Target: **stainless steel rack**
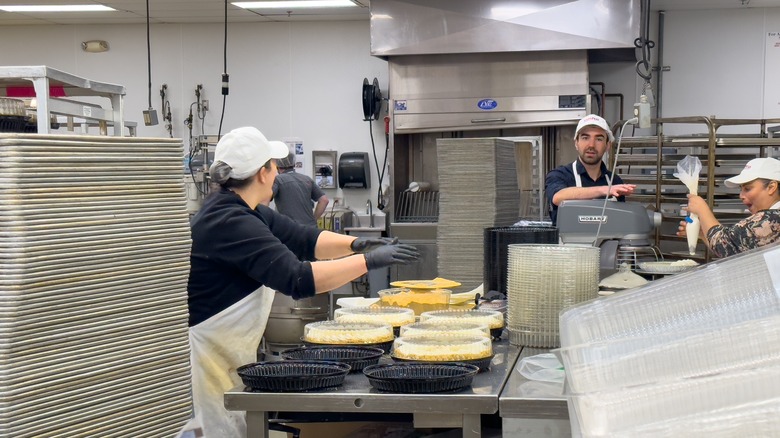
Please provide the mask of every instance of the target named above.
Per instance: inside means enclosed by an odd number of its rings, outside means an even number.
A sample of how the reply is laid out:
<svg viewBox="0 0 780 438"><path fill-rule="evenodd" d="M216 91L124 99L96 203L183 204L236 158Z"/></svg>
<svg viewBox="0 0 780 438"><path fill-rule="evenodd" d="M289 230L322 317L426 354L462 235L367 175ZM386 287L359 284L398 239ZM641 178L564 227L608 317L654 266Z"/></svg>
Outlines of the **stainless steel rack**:
<svg viewBox="0 0 780 438"><path fill-rule="evenodd" d="M618 159L617 172L626 183L637 184L637 190L628 200L647 204L663 215L663 226L656 230L655 242L666 258L693 258L708 262L713 257L701 241L695 257L690 256L682 239L675 235L677 225L683 217L680 212L681 206L687 203L687 189L673 174L679 161L686 155L698 156L702 163L699 187L699 195L705 198L719 220L724 223L733 223L746 216L744 207L738 197L739 189L729 189L723 185L723 180L738 173L746 162L753 158L780 155L780 138L770 138L767 125L780 123L780 119L720 119L713 117L698 116L654 119L657 135L637 137L626 137L622 139ZM707 133L686 135L664 136L664 126L669 124L703 125ZM717 131L723 126L758 126L758 132L751 134L722 134ZM620 127L625 121L619 121L614 127ZM616 154L615 144L612 153L613 160Z"/></svg>
<svg viewBox="0 0 780 438"><path fill-rule="evenodd" d="M123 105L126 92L123 86L90 80L46 66L2 66L0 70L0 91L7 95L8 88L33 86L37 103L37 134L51 134L51 115L57 115L86 120L88 124L98 124L101 134L107 135L108 126L113 126L113 136L124 136L125 126ZM110 101L111 109L105 109L93 103L80 102L51 96L51 87L62 87L68 97L96 96L106 98Z"/></svg>
<svg viewBox="0 0 780 438"><path fill-rule="evenodd" d="M396 211L396 222L414 222L433 223L438 222L439 210L439 191L430 191L414 192L407 190L400 193L398 204Z"/></svg>

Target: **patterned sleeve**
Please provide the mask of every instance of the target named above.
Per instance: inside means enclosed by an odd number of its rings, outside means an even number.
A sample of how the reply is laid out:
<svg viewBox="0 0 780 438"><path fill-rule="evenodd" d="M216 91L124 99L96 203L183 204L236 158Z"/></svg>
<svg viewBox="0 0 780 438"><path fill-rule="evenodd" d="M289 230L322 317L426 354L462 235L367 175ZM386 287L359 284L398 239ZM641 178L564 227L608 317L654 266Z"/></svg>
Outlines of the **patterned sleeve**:
<svg viewBox="0 0 780 438"><path fill-rule="evenodd" d="M775 242L780 240L780 210L766 210L757 213L731 226L718 225L710 229L707 234L707 238L710 248L717 257L726 257Z"/></svg>

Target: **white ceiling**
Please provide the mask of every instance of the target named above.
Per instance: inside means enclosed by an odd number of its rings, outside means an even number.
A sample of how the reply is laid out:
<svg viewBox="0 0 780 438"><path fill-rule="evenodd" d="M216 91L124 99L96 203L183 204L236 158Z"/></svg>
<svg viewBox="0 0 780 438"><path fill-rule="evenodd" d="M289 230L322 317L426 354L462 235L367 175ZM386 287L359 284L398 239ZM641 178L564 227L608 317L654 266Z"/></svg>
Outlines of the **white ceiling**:
<svg viewBox="0 0 780 438"><path fill-rule="evenodd" d="M0 0L0 5L37 4L77 4L96 3L110 6L118 11L115 12L25 13L12 13L0 11L0 26L62 24L68 25L79 24L131 24L146 23L146 0ZM250 11L227 4L228 22L312 21L368 20L369 16L368 4L370 0L352 0L359 6L351 8L308 9L293 11L289 14L285 11L267 9ZM150 0L150 22L154 24L161 23L192 23L223 22L225 11L225 0ZM650 0L652 10L716 9L727 8L780 7L780 0Z"/></svg>
<svg viewBox="0 0 780 438"><path fill-rule="evenodd" d="M0 0L0 5L41 4L101 4L116 9L116 11L102 12L13 13L0 11L0 26L15 25L68 24L134 24L146 22L146 0ZM228 22L316 21L331 20L369 20L368 0L352 0L358 7L338 8L300 9L289 14L285 11L276 9L256 10L245 10L229 4L231 0L227 3ZM194 23L223 22L225 15L225 0L149 0L150 20L151 24L168 23Z"/></svg>

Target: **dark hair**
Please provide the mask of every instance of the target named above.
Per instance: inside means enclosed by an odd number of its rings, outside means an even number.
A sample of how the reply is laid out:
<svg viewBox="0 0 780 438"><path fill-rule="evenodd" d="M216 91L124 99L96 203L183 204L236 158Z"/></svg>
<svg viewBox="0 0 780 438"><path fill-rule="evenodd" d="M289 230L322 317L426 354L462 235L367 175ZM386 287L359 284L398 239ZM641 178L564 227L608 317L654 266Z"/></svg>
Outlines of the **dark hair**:
<svg viewBox="0 0 780 438"><path fill-rule="evenodd" d="M221 175L227 176L233 169L225 163L219 162L214 167L211 172L213 178L221 187L226 189L237 188L242 188L247 186L251 183L251 179L257 174L253 174L253 175L244 179L236 179L227 177L225 181L221 182L217 179ZM261 167L271 170L273 160L269 160Z"/></svg>
<svg viewBox="0 0 780 438"><path fill-rule="evenodd" d="M277 161L277 166L281 169L290 169L294 168L295 164L295 156L291 151L285 158L279 159Z"/></svg>

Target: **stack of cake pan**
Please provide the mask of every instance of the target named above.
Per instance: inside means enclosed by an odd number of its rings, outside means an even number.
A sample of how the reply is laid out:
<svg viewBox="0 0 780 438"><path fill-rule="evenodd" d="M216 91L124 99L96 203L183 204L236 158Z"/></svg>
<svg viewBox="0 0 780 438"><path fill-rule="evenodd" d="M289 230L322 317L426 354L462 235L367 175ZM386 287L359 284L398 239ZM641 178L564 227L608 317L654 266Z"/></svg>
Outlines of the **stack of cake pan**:
<svg viewBox="0 0 780 438"><path fill-rule="evenodd" d="M568 403L573 434L588 437L625 437L678 436L694 437L733 436L773 436L780 426L777 413L780 408L780 294L780 246L776 244L713 262L624 292L565 309L560 315L562 349L557 351L566 372Z"/></svg>
<svg viewBox="0 0 780 438"><path fill-rule="evenodd" d="M180 140L82 136L16 135L0 135L0 265L3 274L0 280L0 436L15 437L155 437L176 435L191 414L186 288L191 244L181 171L182 145Z"/></svg>
<svg viewBox="0 0 780 438"><path fill-rule="evenodd" d="M437 139L437 150L439 185L439 221L437 229L438 277L457 279L468 290L483 284L483 269L484 249L483 234L485 228L511 225L517 221L519 213L519 196L515 158L515 147L513 142L495 138L473 138L469 139Z"/></svg>

